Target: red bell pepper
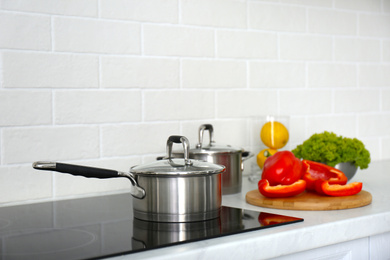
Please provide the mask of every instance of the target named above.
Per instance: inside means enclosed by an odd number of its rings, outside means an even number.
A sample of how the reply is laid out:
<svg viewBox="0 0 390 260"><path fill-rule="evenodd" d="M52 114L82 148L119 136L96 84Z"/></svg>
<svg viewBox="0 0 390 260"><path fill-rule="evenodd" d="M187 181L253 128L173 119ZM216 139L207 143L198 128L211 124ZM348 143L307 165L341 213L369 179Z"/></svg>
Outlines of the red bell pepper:
<svg viewBox="0 0 390 260"><path fill-rule="evenodd" d="M315 183L315 188L316 192L323 195L334 196L349 196L354 195L358 193L362 190L363 185L362 182L353 182L345 185L335 184L330 184L329 181L319 180L318 179Z"/></svg>
<svg viewBox="0 0 390 260"><path fill-rule="evenodd" d="M270 185L273 186L281 184L282 185L288 185L292 184L302 178L302 163L300 159L296 158L292 152L288 151L279 151L274 154L266 159L264 163L263 171L262 175L262 179L267 179Z"/></svg>
<svg viewBox="0 0 390 260"><path fill-rule="evenodd" d="M258 189L261 194L266 197L273 198L277 198L290 197L295 196L305 191L306 187L306 183L305 181L301 179L297 181L292 184L287 185L283 185L279 184L280 185L271 186L268 180L267 179L263 179L258 182Z"/></svg>
<svg viewBox="0 0 390 260"><path fill-rule="evenodd" d="M307 185L306 189L310 191L316 191L316 180L322 180L327 181L331 184L338 184L343 185L347 183L348 179L343 172L335 168L322 163L306 160L302 160L303 168L303 179L306 181Z"/></svg>

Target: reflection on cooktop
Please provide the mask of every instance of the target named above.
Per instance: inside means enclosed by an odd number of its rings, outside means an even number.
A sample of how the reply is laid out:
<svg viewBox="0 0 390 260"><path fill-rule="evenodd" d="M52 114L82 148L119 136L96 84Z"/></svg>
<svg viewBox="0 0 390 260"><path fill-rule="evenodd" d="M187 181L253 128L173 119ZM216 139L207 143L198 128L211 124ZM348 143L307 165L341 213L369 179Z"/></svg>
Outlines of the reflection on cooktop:
<svg viewBox="0 0 390 260"><path fill-rule="evenodd" d="M0 208L0 259L89 259L126 254L163 247L245 232L304 221L303 219L261 212L252 211L222 206L220 218L205 221L184 223L172 223L152 222L134 219L132 211L132 198L130 194L120 194L105 196L43 203Z"/></svg>

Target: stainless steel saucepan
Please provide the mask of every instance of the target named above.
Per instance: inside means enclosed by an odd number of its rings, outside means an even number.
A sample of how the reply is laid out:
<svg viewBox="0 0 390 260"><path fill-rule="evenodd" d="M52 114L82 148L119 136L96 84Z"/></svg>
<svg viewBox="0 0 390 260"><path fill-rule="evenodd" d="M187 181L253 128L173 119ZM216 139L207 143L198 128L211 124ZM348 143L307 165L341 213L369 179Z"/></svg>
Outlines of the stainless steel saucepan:
<svg viewBox="0 0 390 260"><path fill-rule="evenodd" d="M189 159L189 142L187 138L183 136L170 136L167 141L167 159L161 160L148 164L130 167L130 172L121 172L113 170L61 163L57 162L35 162L32 167L39 170L47 170L54 171L87 177L102 178L125 177L129 179L131 183L130 193L134 197L133 204L134 217L142 220L164 222L182 222L201 221L219 217L220 213L222 198L221 185L221 174L226 170L225 166L203 161ZM184 158L172 158L172 149L173 143L182 143L184 152Z"/></svg>
<svg viewBox="0 0 390 260"><path fill-rule="evenodd" d="M199 141L195 148L190 149L189 154L189 158L199 160L201 160L226 166L226 172L222 176L222 194L227 195L241 192L242 186L242 173L244 169L243 162L253 156L253 154L241 148L236 148L229 145L224 145L216 144L213 139L213 126L210 124L204 124L199 127L198 134ZM209 130L209 144L203 144L203 135L205 130ZM171 154L176 158L183 158L183 151L175 151Z"/></svg>

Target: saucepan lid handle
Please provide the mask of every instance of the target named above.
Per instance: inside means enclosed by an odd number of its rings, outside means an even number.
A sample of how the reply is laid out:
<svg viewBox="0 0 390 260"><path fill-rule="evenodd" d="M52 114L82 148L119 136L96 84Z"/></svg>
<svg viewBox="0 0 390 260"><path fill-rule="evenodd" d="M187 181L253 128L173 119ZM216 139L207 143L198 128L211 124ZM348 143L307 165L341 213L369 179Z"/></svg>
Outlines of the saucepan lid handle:
<svg viewBox="0 0 390 260"><path fill-rule="evenodd" d="M209 139L210 141L209 146L211 146L214 141L213 138L213 126L210 124L203 124L199 127L198 134L198 142L199 142L196 146L196 148L202 148L203 138L203 134L205 130L208 130L209 132Z"/></svg>
<svg viewBox="0 0 390 260"><path fill-rule="evenodd" d="M174 136L170 136L167 141L167 157L173 164L172 157L172 151L173 143L182 143L184 152L184 161L186 166L188 166L192 165L192 161L189 159L189 155L190 145L189 141L186 137L182 136L172 135Z"/></svg>

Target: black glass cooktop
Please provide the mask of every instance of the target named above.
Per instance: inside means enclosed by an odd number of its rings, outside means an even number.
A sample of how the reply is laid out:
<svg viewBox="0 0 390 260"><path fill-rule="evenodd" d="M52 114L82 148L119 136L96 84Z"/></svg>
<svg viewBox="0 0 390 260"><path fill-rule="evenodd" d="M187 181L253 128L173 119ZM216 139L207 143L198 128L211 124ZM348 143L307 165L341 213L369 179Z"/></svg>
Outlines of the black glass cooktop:
<svg viewBox="0 0 390 260"><path fill-rule="evenodd" d="M201 240L278 226L302 221L304 219L261 212L251 211L228 207L222 207L220 218L200 222L182 223L161 223L144 221L133 218L132 209L132 198L130 194L119 194L106 196L59 201L7 207L0 208L0 260L17 259L93 259L132 253Z"/></svg>

